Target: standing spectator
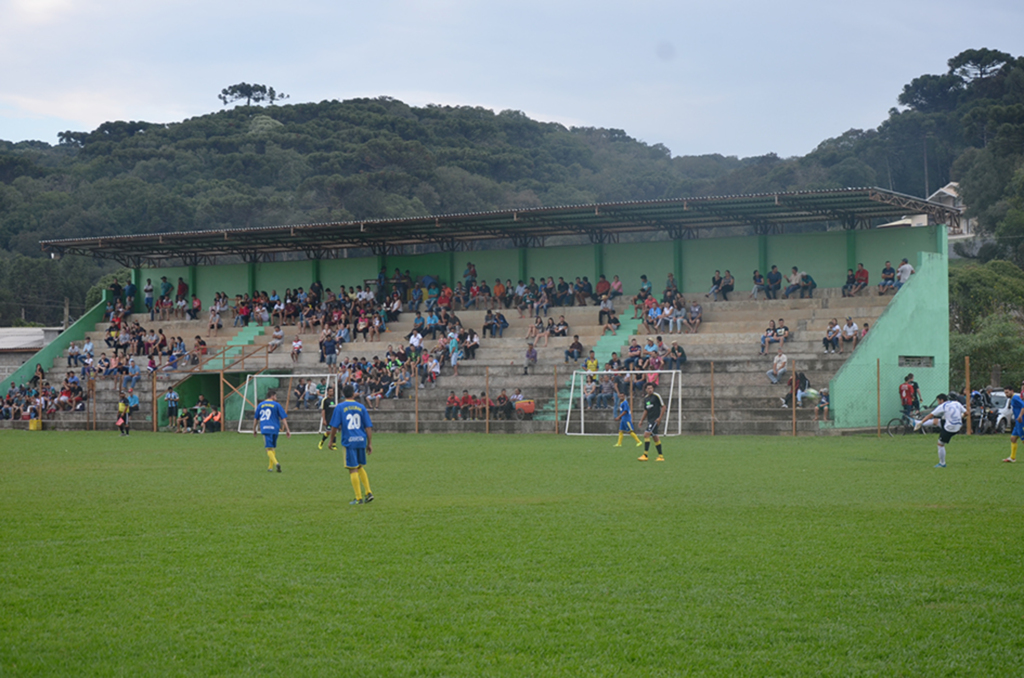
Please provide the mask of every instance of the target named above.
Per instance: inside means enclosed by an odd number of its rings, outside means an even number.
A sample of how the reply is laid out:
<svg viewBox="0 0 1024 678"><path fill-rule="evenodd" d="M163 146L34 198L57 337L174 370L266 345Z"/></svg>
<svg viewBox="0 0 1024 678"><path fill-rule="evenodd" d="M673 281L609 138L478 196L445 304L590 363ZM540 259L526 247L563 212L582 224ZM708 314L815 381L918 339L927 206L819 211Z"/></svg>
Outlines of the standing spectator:
<svg viewBox="0 0 1024 678"><path fill-rule="evenodd" d="M879 296L883 295L890 289L895 290L896 275L896 271L892 266L890 261L886 261L883 269L881 273L881 281L878 287L878 292Z"/></svg>
<svg viewBox="0 0 1024 678"><path fill-rule="evenodd" d="M146 283L143 289L144 295L144 302L148 313L149 313L151 323L154 319L154 314L155 310L154 305L154 288L151 279L147 278Z"/></svg>
<svg viewBox="0 0 1024 678"><path fill-rule="evenodd" d="M771 369L767 371L767 375L772 384L778 384L779 380L786 371L788 364L788 358L783 352L781 345L778 350L777 354L773 360L773 364Z"/></svg>
<svg viewBox="0 0 1024 678"><path fill-rule="evenodd" d="M772 265L771 269L766 277L766 281L767 285L765 289L766 299L777 299L779 291L781 290L781 282L783 277L776 265Z"/></svg>
<svg viewBox="0 0 1024 678"><path fill-rule="evenodd" d="M903 258L901 264L897 270L895 287L897 291L902 288L902 286L908 282L910 278L915 272L914 268L909 263L907 258Z"/></svg>
<svg viewBox="0 0 1024 678"><path fill-rule="evenodd" d="M914 386L912 382L913 374L908 374L905 378L903 383L899 387L899 394L904 415L909 417L911 412L914 408Z"/></svg>

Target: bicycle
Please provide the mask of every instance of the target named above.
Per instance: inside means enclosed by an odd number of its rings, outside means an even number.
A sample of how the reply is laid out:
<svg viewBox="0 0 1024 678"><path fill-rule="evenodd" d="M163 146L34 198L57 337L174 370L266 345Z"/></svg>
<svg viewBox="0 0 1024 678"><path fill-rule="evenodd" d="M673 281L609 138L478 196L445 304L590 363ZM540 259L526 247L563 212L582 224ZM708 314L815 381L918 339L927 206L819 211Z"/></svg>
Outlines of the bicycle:
<svg viewBox="0 0 1024 678"><path fill-rule="evenodd" d="M887 434L891 437L906 435L914 432L914 428L920 416L920 412L916 410L912 410L909 415L903 412L899 417L892 418L887 424L886 429ZM923 429L918 432L924 433Z"/></svg>

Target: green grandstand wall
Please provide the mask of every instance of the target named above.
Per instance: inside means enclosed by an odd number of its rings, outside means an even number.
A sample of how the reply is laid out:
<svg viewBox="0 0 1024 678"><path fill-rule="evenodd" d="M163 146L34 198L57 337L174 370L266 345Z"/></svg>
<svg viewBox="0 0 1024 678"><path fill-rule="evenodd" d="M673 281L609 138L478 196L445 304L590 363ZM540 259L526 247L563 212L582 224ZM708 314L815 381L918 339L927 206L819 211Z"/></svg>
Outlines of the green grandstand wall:
<svg viewBox="0 0 1024 678"><path fill-rule="evenodd" d="M949 392L948 259L944 252L921 252L910 258L917 271L896 295L872 329L831 381L829 386L835 428L873 427L879 423L879 393L882 426L901 412L898 390L906 375L912 373L920 386L925 405L931 403L937 394ZM945 244L945 230L937 237Z"/></svg>

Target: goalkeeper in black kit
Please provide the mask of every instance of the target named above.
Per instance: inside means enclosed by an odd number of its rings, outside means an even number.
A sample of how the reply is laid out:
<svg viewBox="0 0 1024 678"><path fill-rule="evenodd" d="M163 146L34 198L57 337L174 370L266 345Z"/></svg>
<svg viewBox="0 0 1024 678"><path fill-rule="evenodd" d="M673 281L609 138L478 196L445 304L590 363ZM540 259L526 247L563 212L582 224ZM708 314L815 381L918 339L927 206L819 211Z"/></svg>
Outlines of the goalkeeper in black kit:
<svg viewBox="0 0 1024 678"><path fill-rule="evenodd" d="M664 461L659 434L659 426L664 410L664 403L660 395L655 392L653 383L647 383L643 400L643 414L640 421L641 428L646 420L646 427L644 431L644 452L637 460L642 461L648 461L648 453L652 438L655 444L657 453L656 461Z"/></svg>
<svg viewBox="0 0 1024 678"><path fill-rule="evenodd" d="M322 450L328 439L330 434L330 422L335 406L335 387L328 387L325 395L320 402L320 407L322 420L321 429L321 438L317 448Z"/></svg>

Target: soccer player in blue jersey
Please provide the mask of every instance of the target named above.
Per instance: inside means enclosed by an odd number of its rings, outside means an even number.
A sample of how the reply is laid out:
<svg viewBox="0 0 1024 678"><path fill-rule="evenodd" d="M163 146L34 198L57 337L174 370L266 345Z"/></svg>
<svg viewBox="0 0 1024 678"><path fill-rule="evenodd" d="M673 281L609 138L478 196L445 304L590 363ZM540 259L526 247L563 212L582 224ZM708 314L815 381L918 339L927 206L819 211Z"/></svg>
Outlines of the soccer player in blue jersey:
<svg viewBox="0 0 1024 678"><path fill-rule="evenodd" d="M1003 462L1011 463L1015 463L1019 438L1024 437L1024 399L1020 393L1013 393L1013 389L1007 387L1004 392L1008 399L1009 397L1012 410L1014 426L1011 435L1011 455L1003 460ZM1024 384L1022 384L1022 392L1024 392Z"/></svg>
<svg viewBox="0 0 1024 678"><path fill-rule="evenodd" d="M619 413L616 417L619 422L618 440L615 447L621 447L624 435L627 431L636 442L639 448L643 443L633 429L631 412L628 399L624 398L620 401L619 409Z"/></svg>
<svg viewBox="0 0 1024 678"><path fill-rule="evenodd" d="M346 385L342 391L344 400L335 407L331 420L330 449L335 449L336 434L341 431L341 442L345 450L345 464L350 474L350 480L355 493L355 498L350 504L355 505L372 502L373 498L365 468L367 455L372 452L371 444L372 424L368 411L363 405L353 400L354 390L351 385ZM360 485L365 486L365 497Z"/></svg>
<svg viewBox="0 0 1024 678"><path fill-rule="evenodd" d="M280 429L283 427L288 437L290 437L290 431L287 419L287 415L283 408L277 401L276 393L273 389L267 392L267 399L259 403L256 409L253 433L256 435L262 431L265 438L265 445L269 460L268 471L274 471L281 472L281 466L277 461L275 452Z"/></svg>

